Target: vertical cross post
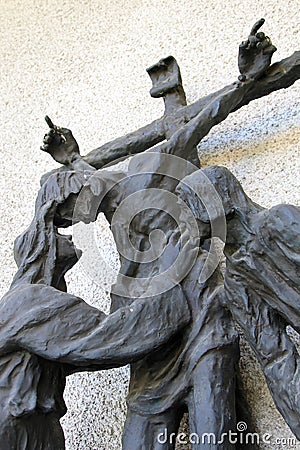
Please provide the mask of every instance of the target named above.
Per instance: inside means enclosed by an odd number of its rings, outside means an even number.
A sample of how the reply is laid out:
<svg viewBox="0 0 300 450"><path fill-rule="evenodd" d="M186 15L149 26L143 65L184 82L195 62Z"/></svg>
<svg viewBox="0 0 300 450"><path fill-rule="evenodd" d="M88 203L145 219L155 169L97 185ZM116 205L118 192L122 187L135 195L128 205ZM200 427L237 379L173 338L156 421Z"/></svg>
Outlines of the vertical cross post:
<svg viewBox="0 0 300 450"><path fill-rule="evenodd" d="M179 66L176 60L172 55L162 59L157 63L148 68L147 71L152 81L152 87L149 94L154 98L158 98L163 97L165 106L164 117L163 121L165 138L170 139L173 134L186 123L185 114L177 114L178 110L186 106L187 105L185 92L182 84L182 80ZM195 151L191 153L189 160L196 165L199 166L199 160L196 147Z"/></svg>

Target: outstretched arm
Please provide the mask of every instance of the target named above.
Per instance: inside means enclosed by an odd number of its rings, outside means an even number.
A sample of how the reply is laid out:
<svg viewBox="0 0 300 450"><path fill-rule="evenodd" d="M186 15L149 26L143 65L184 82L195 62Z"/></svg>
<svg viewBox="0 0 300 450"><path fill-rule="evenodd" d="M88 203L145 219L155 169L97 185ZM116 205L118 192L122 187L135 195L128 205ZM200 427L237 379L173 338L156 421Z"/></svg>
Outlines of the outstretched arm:
<svg viewBox="0 0 300 450"><path fill-rule="evenodd" d="M206 136L213 127L223 121L235 108L244 97L254 84L254 80L247 81L234 83L225 90L218 96L211 101L199 114L175 133L169 141L163 144L164 148L163 151L187 159L193 148L199 144L202 139Z"/></svg>
<svg viewBox="0 0 300 450"><path fill-rule="evenodd" d="M102 312L86 303L80 298L59 291L51 287L43 285L27 285L11 291L2 300L0 304L1 329L0 354L4 354L16 350L24 349L43 358L84 368L92 365L94 369L106 369L123 365L136 361L169 340L173 335L190 321L190 313L187 301L180 287L176 286L171 290L157 297L136 300L128 306L121 308L114 313L107 316ZM15 314L15 309L19 309L19 314Z"/></svg>
<svg viewBox="0 0 300 450"><path fill-rule="evenodd" d="M136 153L140 153L150 148L165 139L164 127L162 121L158 120L134 132L106 144L100 148L96 149L86 156L82 158L79 151L79 146L72 133L69 129L54 125L50 118L46 115L45 119L50 129L43 139L43 144L40 148L51 155L54 160L64 165L70 170L91 170L98 169L111 162Z"/></svg>
<svg viewBox="0 0 300 450"><path fill-rule="evenodd" d="M269 38L263 33L257 31L265 21L261 18L253 27L247 40L240 45L239 52L239 65L240 73L239 80L221 91L217 96L212 98L210 102L189 122L176 132L165 146L167 152L186 158L194 147L208 134L212 127L224 120L242 101L249 91L254 86L256 82L265 72L270 65L272 56L276 49L272 44Z"/></svg>
<svg viewBox="0 0 300 450"><path fill-rule="evenodd" d="M246 105L251 101L267 95L277 90L288 88L300 78L300 52L297 51L289 57L268 67L265 71L261 71L262 76L244 90L239 89L239 96L235 96L235 101L229 104L227 112L224 116L220 115L218 121L205 129L203 131L196 140L199 142L210 130L215 124L219 123L226 118L228 114ZM167 115L133 132L109 142L94 150L82 158L88 165L98 169L109 163L114 161L119 158L144 151L161 142L165 139L165 134L164 123L168 122L168 115ZM180 122L183 118L188 124L194 118L200 114L214 103L218 103L223 96L228 94L233 88L235 84L225 87L207 96L202 98L190 105L181 107L176 111L171 113L173 122ZM252 37L258 28L259 20L252 30ZM248 64L246 57L246 61L241 61L241 64L247 65L252 61L250 57ZM249 43L253 40L250 33L248 39ZM246 51L249 44L245 45ZM258 33L261 39L262 35Z"/></svg>
<svg viewBox="0 0 300 450"><path fill-rule="evenodd" d="M143 152L165 139L165 133L163 119L157 119L151 123L133 132L109 142L98 148L92 151L82 158L87 162L87 163L98 169L120 158Z"/></svg>
<svg viewBox="0 0 300 450"><path fill-rule="evenodd" d="M236 97L236 102L231 103L231 108L225 117L220 119L217 123L219 123L226 118L228 114L246 105L251 101L267 95L277 90L288 88L300 78L300 52L298 51L287 58L270 66L267 70L260 72L262 76L244 90L239 91L240 97ZM102 159L104 154L106 162L112 161L114 159L110 154L111 150L116 155L123 156L130 153L133 154L143 151L164 140L165 137L163 124L168 120L168 114L152 123L134 132L103 145L90 153L83 157L88 163L97 168L102 167ZM172 120L178 122L182 117L187 123L189 122L213 103L218 101L222 96L227 94L232 89L233 85L229 85L209 95L198 100L192 104L180 108L176 111L172 113ZM255 36L261 21L258 21L252 29L249 37ZM144 142L144 138L151 136L151 146ZM199 136L198 142L210 131L211 127L209 127L205 134L204 129L202 137ZM269 46L270 51L274 47Z"/></svg>
<svg viewBox="0 0 300 450"><path fill-rule="evenodd" d="M268 68L263 76L255 82L249 90L244 96L241 101L231 112L235 111L248 104L252 101L267 95L278 90L287 88L294 84L300 77L300 51L296 51L290 56L279 62L274 63ZM178 115L184 114L188 122L196 116L206 107L218 97L227 92L231 85L229 85L200 99L193 103L181 109L175 113L176 120Z"/></svg>

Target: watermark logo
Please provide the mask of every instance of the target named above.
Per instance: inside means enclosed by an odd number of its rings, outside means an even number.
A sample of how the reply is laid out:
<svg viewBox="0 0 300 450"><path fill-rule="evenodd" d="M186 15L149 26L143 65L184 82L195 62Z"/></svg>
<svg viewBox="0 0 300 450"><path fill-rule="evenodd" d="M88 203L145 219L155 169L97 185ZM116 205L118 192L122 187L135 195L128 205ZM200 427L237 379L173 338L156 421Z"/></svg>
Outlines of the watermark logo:
<svg viewBox="0 0 300 450"><path fill-rule="evenodd" d="M218 445L226 444L253 445L265 444L274 445L272 444L292 445L296 445L296 438L273 438L271 434L267 433L260 435L258 433L247 431L248 427L245 422L242 421L237 423L235 431L231 430L217 435L216 433L210 432L206 432L201 434L193 433L188 434L184 433L168 433L167 429L157 435L157 442L160 444L168 444L173 445L176 443L185 445L192 444L201 445L199 444Z"/></svg>

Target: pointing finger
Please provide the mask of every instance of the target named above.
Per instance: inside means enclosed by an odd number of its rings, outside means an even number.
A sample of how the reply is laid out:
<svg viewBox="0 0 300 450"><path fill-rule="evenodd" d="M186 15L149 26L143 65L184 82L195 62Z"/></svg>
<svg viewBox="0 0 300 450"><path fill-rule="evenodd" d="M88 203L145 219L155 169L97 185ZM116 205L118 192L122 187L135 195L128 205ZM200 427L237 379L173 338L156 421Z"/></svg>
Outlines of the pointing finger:
<svg viewBox="0 0 300 450"><path fill-rule="evenodd" d="M55 129L55 126L49 116L46 115L45 118L46 123L47 123L50 129Z"/></svg>
<svg viewBox="0 0 300 450"><path fill-rule="evenodd" d="M264 24L265 20L265 19L261 18L263 19L261 19L255 23L251 30L250 35L251 37L251 35L255 35L259 29Z"/></svg>

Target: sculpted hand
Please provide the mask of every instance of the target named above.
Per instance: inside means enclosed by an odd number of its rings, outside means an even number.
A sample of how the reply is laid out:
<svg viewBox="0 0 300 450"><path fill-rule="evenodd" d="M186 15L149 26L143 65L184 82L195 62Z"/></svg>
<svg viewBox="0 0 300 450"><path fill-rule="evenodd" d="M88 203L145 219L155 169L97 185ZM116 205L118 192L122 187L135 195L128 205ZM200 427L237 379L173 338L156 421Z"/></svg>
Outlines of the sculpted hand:
<svg viewBox="0 0 300 450"><path fill-rule="evenodd" d="M75 139L72 134L71 130L54 125L50 118L46 115L45 119L50 128L49 132L45 135L43 140L43 144L39 149L48 153L58 162L62 164L67 165L72 164L76 159L80 158L79 147Z"/></svg>
<svg viewBox="0 0 300 450"><path fill-rule="evenodd" d="M260 19L253 27L247 40L241 43L239 47L238 65L240 72L239 81L245 81L250 79L255 80L262 76L271 63L272 54L278 49L271 43L271 39L262 32L258 32L258 29L263 25L265 21L264 19Z"/></svg>

